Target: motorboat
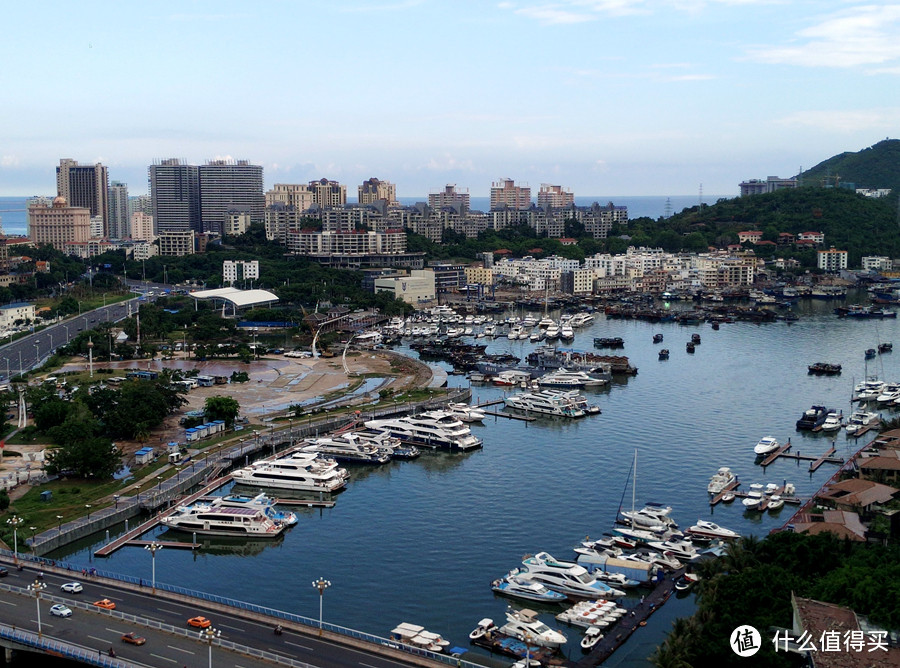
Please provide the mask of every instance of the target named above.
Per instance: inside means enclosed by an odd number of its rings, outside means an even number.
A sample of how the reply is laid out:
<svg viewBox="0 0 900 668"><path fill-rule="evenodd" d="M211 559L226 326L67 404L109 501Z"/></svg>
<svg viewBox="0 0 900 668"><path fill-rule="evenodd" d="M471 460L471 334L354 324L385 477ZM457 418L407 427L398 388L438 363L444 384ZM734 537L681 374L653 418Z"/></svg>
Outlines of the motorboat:
<svg viewBox="0 0 900 668"><path fill-rule="evenodd" d="M590 574L584 567L572 562L559 561L546 552L540 552L533 556L524 559L521 567L513 571L514 575L520 576L527 580L539 582L549 588L571 597L588 598L614 598L623 596L624 592L612 588Z"/></svg>
<svg viewBox="0 0 900 668"><path fill-rule="evenodd" d="M390 455L380 450L377 446L363 441L352 433L308 439L305 445L300 448L302 452L318 453L333 458L337 461L364 464L384 464L390 461Z"/></svg>
<svg viewBox="0 0 900 668"><path fill-rule="evenodd" d="M837 412L833 411L828 413L827 417L821 426L821 430L827 432L840 430L843 426L843 424L840 416Z"/></svg>
<svg viewBox="0 0 900 668"><path fill-rule="evenodd" d="M664 337L662 333L658 333L653 335L653 343L661 343L664 339Z"/></svg>
<svg viewBox="0 0 900 668"><path fill-rule="evenodd" d="M469 634L470 640L477 640L483 637L491 631L496 630L496 626L491 618L483 618Z"/></svg>
<svg viewBox="0 0 900 668"><path fill-rule="evenodd" d="M496 592L510 597L546 603L560 603L567 600L567 596L562 593L549 589L541 583L520 578L513 574L509 574L503 578L498 578L491 583L492 590Z"/></svg>
<svg viewBox="0 0 900 668"><path fill-rule="evenodd" d="M820 426L826 419L828 412L825 406L814 405L809 409L807 409L796 423L797 430L811 430Z"/></svg>
<svg viewBox="0 0 900 668"><path fill-rule="evenodd" d="M573 418L584 417L584 411L576 407L568 396L561 393L546 391L538 391L534 392L525 392L507 397L503 400L506 406L513 409L554 416Z"/></svg>
<svg viewBox="0 0 900 668"><path fill-rule="evenodd" d="M879 403L890 403L900 399L900 383L885 383L881 392L875 400Z"/></svg>
<svg viewBox="0 0 900 668"><path fill-rule="evenodd" d="M591 650L603 637L600 626L592 625L585 632L584 636L580 642L580 645L583 650Z"/></svg>
<svg viewBox="0 0 900 668"><path fill-rule="evenodd" d="M556 619L560 622L584 628L596 627L605 628L614 623L623 616L625 611L610 601L584 601L556 615Z"/></svg>
<svg viewBox="0 0 900 668"><path fill-rule="evenodd" d="M206 504L195 504L190 506L181 506L173 513L160 519L160 523L171 529L206 535L235 537L272 538L279 536L288 524L274 521L258 508L248 508L217 506Z"/></svg>
<svg viewBox="0 0 900 668"><path fill-rule="evenodd" d="M667 553L658 552L644 548L638 548L633 554L623 554L620 558L624 561L634 561L642 563L647 563L664 569L670 571L675 571L682 567L681 562L675 557Z"/></svg>
<svg viewBox="0 0 900 668"><path fill-rule="evenodd" d="M584 371L578 370L569 370L564 368L560 368L537 379L538 385L542 387L558 387L567 388L596 387L606 384L606 380L594 377Z"/></svg>
<svg viewBox="0 0 900 668"><path fill-rule="evenodd" d="M535 611L528 609L515 610L509 607L506 612L507 623L497 629L499 633L522 640L528 639L530 643L549 648L557 649L567 642L567 638L561 633L552 629L539 620Z"/></svg>
<svg viewBox="0 0 900 668"><path fill-rule="evenodd" d="M729 467L720 467L716 473L712 476L708 485L708 493L712 495L716 495L720 493L725 489L737 482L737 476L733 473Z"/></svg>
<svg viewBox="0 0 900 668"><path fill-rule="evenodd" d="M637 580L629 578L624 574L620 573L610 572L602 569L596 569L590 572L600 580L611 586L626 589L637 588L641 583Z"/></svg>
<svg viewBox="0 0 900 668"><path fill-rule="evenodd" d="M560 338L564 341L572 341L575 335L573 327L568 323L563 323L560 328Z"/></svg>
<svg viewBox="0 0 900 668"><path fill-rule="evenodd" d="M275 508L276 501L264 493L261 493L254 496L234 495L229 495L221 497L214 497L209 501L213 505L219 504L224 507L241 507L258 509L263 511L272 520L284 523L291 526L297 523L298 519L295 513L288 511L280 511Z"/></svg>
<svg viewBox="0 0 900 668"><path fill-rule="evenodd" d="M391 640L415 649L440 653L445 651L451 642L445 640L438 634L427 631L424 627L404 622L400 624L391 631L390 638Z"/></svg>
<svg viewBox="0 0 900 668"><path fill-rule="evenodd" d="M885 382L874 379L870 379L856 386L853 399L861 402L876 401L883 391Z"/></svg>
<svg viewBox="0 0 900 668"><path fill-rule="evenodd" d="M880 419L879 414L874 412L858 411L854 411L848 419L846 426L846 431L848 435L853 435L865 428L877 423Z"/></svg>
<svg viewBox="0 0 900 668"><path fill-rule="evenodd" d="M710 521L698 519L697 523L688 529L688 533L696 535L714 538L729 539L735 539L741 536L739 533L716 524Z"/></svg>
<svg viewBox="0 0 900 668"><path fill-rule="evenodd" d="M723 502L721 503L730 503L734 501L736 497L736 495L732 492L726 492L722 497L721 501Z"/></svg>
<svg viewBox="0 0 900 668"><path fill-rule="evenodd" d="M765 436L759 440L754 449L754 453L759 456L763 456L775 451L781 446L773 436Z"/></svg>
<svg viewBox="0 0 900 668"><path fill-rule="evenodd" d="M345 487L347 478L345 470L336 468L336 463L319 462L312 453L302 453L308 457L293 456L269 461L257 462L233 472L232 476L236 482L249 485L293 490L332 493L339 491Z"/></svg>
<svg viewBox="0 0 900 668"><path fill-rule="evenodd" d="M677 528L677 524L670 516L673 509L669 506L664 507L656 503L647 503L644 507L637 510L627 511L622 511L621 514L625 519L642 528L655 527L662 527L662 529L654 528L649 530L658 531L664 531Z"/></svg>
<svg viewBox="0 0 900 668"><path fill-rule="evenodd" d="M493 385L504 386L517 386L531 381L531 376L530 372L511 369L506 369L497 374L493 380Z"/></svg>
<svg viewBox="0 0 900 668"><path fill-rule="evenodd" d="M529 335L529 341L533 343L539 342L543 340L545 336L544 332L540 328L534 327Z"/></svg>
<svg viewBox="0 0 900 668"><path fill-rule="evenodd" d="M538 323L538 327L543 328L548 328L556 324L554 320L545 314Z"/></svg>
<svg viewBox="0 0 900 668"><path fill-rule="evenodd" d="M472 434L469 428L451 413L446 411L430 411L417 415L395 418L370 420L363 423L367 428L387 433L405 443L432 448L438 448L453 451L464 451L482 447L483 441Z"/></svg>
<svg viewBox="0 0 900 668"><path fill-rule="evenodd" d="M665 360L669 359L670 354L668 349L663 349L659 350L658 355L659 360Z"/></svg>
<svg viewBox="0 0 900 668"><path fill-rule="evenodd" d="M690 542L686 540L682 540L666 539L668 540L655 541L648 544L648 546L665 554L670 554L680 561L689 561L697 556L698 552L695 546Z"/></svg>
<svg viewBox="0 0 900 668"><path fill-rule="evenodd" d="M748 493L746 497L742 499L742 504L746 510L758 510L763 498L763 493L753 490Z"/></svg>
<svg viewBox="0 0 900 668"><path fill-rule="evenodd" d="M545 331L545 338L551 341L560 338L560 328L556 323L552 323Z"/></svg>
<svg viewBox="0 0 900 668"><path fill-rule="evenodd" d="M767 507L767 511L774 512L781 509L784 505L784 500L781 496L777 495L772 495L768 500Z"/></svg>
<svg viewBox="0 0 900 668"><path fill-rule="evenodd" d="M446 406L446 410L450 412L460 420L467 423L476 422L481 422L486 416L485 412L479 408L465 403L451 403Z"/></svg>

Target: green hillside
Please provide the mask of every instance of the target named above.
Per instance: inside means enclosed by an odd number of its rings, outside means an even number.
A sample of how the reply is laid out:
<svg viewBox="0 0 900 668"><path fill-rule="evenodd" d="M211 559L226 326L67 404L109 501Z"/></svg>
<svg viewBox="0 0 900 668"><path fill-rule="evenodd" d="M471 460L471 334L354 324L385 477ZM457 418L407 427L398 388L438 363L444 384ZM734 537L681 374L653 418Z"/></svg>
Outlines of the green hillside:
<svg viewBox="0 0 900 668"><path fill-rule="evenodd" d="M857 152L847 152L834 156L803 172L800 176L804 185L813 186L834 185L836 181L840 183L852 183L861 188L889 188L896 189L900 188L900 139L886 139L870 147Z"/></svg>

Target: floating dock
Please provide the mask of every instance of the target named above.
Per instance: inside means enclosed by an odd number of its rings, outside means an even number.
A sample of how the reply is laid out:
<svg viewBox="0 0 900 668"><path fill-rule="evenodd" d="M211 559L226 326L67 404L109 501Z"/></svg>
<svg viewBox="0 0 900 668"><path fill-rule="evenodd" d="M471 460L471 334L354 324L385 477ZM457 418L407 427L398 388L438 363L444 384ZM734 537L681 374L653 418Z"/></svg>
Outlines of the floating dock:
<svg viewBox="0 0 900 668"><path fill-rule="evenodd" d="M779 457L785 454L792 446L790 438L786 443L780 446L776 451L771 453L763 459L763 461L759 464L764 468L773 462Z"/></svg>
<svg viewBox="0 0 900 668"><path fill-rule="evenodd" d="M545 665L560 665L564 664L564 658L555 650L534 644L528 645L523 641L494 630L476 639L471 639L472 643L490 651L522 659L529 658L540 662Z"/></svg>

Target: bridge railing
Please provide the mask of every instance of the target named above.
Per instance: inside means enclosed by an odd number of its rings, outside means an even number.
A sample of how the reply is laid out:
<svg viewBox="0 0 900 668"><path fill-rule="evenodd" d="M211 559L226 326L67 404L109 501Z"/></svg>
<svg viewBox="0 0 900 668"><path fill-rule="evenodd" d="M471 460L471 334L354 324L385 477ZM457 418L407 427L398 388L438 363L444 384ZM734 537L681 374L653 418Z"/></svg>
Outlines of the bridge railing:
<svg viewBox="0 0 900 668"><path fill-rule="evenodd" d="M68 643L59 642L45 637L40 637L35 633L2 625L0 625L0 639L33 648L47 653L51 653L86 664L114 668L128 668L134 664L104 655L96 650L82 647Z"/></svg>

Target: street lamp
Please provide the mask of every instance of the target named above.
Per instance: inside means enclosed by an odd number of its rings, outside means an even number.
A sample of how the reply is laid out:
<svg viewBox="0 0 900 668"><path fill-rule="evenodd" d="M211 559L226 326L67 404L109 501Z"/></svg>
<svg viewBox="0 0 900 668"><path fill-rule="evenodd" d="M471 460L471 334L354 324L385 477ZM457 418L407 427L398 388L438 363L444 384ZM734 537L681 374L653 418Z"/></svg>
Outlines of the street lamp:
<svg viewBox="0 0 900 668"><path fill-rule="evenodd" d="M57 515L56 518L58 522L58 533L61 533L61 521L63 518L63 516L61 515Z"/></svg>
<svg viewBox="0 0 900 668"><path fill-rule="evenodd" d="M35 595L36 601L38 635L40 639L42 636L42 632L40 612L40 593L47 587L46 583L36 579L33 584L27 586L27 590Z"/></svg>
<svg viewBox="0 0 900 668"><path fill-rule="evenodd" d="M209 668L212 668L212 645L214 640L220 638L221 632L213 627L211 626L199 632L199 636L201 640L205 640L208 644Z"/></svg>
<svg viewBox="0 0 900 668"><path fill-rule="evenodd" d="M165 546L154 541L145 546L145 550L147 550L151 553L152 563L152 575L151 584L153 593L155 596L155 558L156 552Z"/></svg>
<svg viewBox="0 0 900 668"><path fill-rule="evenodd" d="M115 494L113 496L115 504L115 509L119 508L118 507L118 503L121 495Z"/></svg>
<svg viewBox="0 0 900 668"><path fill-rule="evenodd" d="M17 538L17 531L18 525L25 521L24 519L16 515L15 515L7 520L7 524L13 527L14 533L14 563L18 566Z"/></svg>
<svg viewBox="0 0 900 668"><path fill-rule="evenodd" d="M319 614L319 635L322 636L323 624L323 599L324 591L331 586L331 582L320 577L318 580L313 582L312 585L314 588L318 589L320 597Z"/></svg>
<svg viewBox="0 0 900 668"><path fill-rule="evenodd" d="M40 357L39 350L39 340L35 340L33 344L35 348L36 352L36 359L35 364L36 366L39 361Z"/></svg>
<svg viewBox="0 0 900 668"><path fill-rule="evenodd" d="M66 331L66 343L68 344L70 340L70 338L69 327L66 325L62 325L63 327Z"/></svg>
<svg viewBox="0 0 900 668"><path fill-rule="evenodd" d="M158 482L157 488L157 492L158 494L161 489L161 482L163 478L161 475L157 475L156 478Z"/></svg>
<svg viewBox="0 0 900 668"><path fill-rule="evenodd" d="M35 550L35 534L37 527L32 526L28 528L30 529L32 535L31 540L31 547L32 553L34 556Z"/></svg>
<svg viewBox="0 0 900 668"><path fill-rule="evenodd" d="M85 504L85 507L87 511L88 515L88 520L90 520L91 515L91 511L92 505L90 504Z"/></svg>

